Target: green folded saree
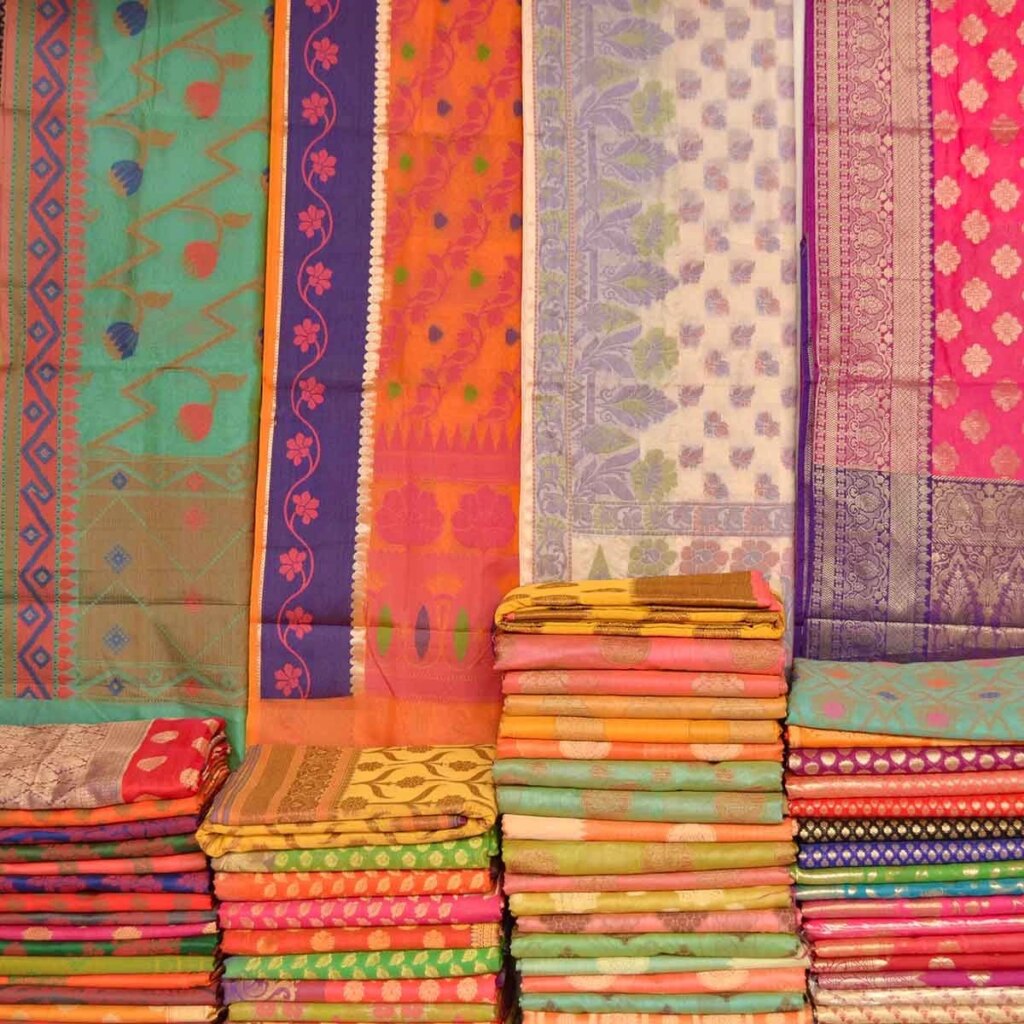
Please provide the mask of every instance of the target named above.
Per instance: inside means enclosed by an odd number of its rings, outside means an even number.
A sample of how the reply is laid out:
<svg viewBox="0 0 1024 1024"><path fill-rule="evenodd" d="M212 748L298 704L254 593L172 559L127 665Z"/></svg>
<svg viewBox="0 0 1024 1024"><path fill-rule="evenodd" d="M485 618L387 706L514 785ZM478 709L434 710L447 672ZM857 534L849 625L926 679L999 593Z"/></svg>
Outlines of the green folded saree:
<svg viewBox="0 0 1024 1024"><path fill-rule="evenodd" d="M1024 861L1004 861L961 864L947 864L885 867L803 869L794 867L794 880L799 884L813 885L854 884L945 881L980 879L1024 877Z"/></svg>
<svg viewBox="0 0 1024 1024"><path fill-rule="evenodd" d="M487 867L499 849L497 831L492 829L483 834L469 838L426 844L247 852L227 854L213 859L212 864L215 871L232 872L330 871L418 870L469 869Z"/></svg>
<svg viewBox="0 0 1024 1024"><path fill-rule="evenodd" d="M499 786L562 787L584 789L608 790L739 792L780 792L782 788L782 765L770 762L726 762L718 764L600 760L593 761L560 759L510 759L496 761L494 768L494 782Z"/></svg>
<svg viewBox="0 0 1024 1024"><path fill-rule="evenodd" d="M300 980L377 980L443 978L495 973L501 969L503 952L500 946L474 949L443 949L365 952L340 954L299 954L274 956L230 957L225 961L225 977L233 979Z"/></svg>
<svg viewBox="0 0 1024 1024"><path fill-rule="evenodd" d="M178 950L173 955L205 955L210 958L216 951L220 938L215 934L188 936L149 940L108 940L88 941L56 940L52 941L0 940L0 957L15 956L44 957L87 957L108 956L117 957L116 964L107 964L107 974L125 958L118 956L119 950L129 947L137 950L140 943L151 941L159 943L163 953L170 955L167 950ZM137 958L140 954L136 952L128 955ZM210 967L208 961L204 969Z"/></svg>
<svg viewBox="0 0 1024 1024"><path fill-rule="evenodd" d="M517 961L533 958L556 958L567 967L555 973L562 974L578 973L575 968L578 958L677 956L688 957L717 957L728 956L781 958L795 956L801 952L802 946L798 936L787 934L755 933L750 934L718 933L644 933L635 935L535 934L514 932L510 950Z"/></svg>
<svg viewBox="0 0 1024 1024"><path fill-rule="evenodd" d="M574 1013L619 1013L723 1014L770 1013L797 1010L803 1007L806 997L801 993L743 993L728 995L707 994L683 995L614 995L579 993L549 994L521 993L518 1003L523 1010Z"/></svg>
<svg viewBox="0 0 1024 1024"><path fill-rule="evenodd" d="M90 843L59 843L0 845L0 863L48 862L53 861L105 859L135 856L158 856L194 852L200 849L194 833L148 839Z"/></svg>
<svg viewBox="0 0 1024 1024"><path fill-rule="evenodd" d="M769 968L805 969L810 961L804 958L778 958L770 957L750 958L728 957L721 958L664 956L649 957L599 958L527 958L516 961L519 971L523 976L612 975L636 975L715 971L740 971Z"/></svg>
<svg viewBox="0 0 1024 1024"><path fill-rule="evenodd" d="M40 976L44 975L69 976L88 974L151 974L202 973L209 972L213 965L210 956L170 956L118 957L115 964L110 957L96 956L66 957L62 956L0 956L0 975Z"/></svg>
<svg viewBox="0 0 1024 1024"><path fill-rule="evenodd" d="M595 789L544 788L499 786L497 790L498 807L501 813L606 820L671 822L776 824L783 820L787 804L783 795L771 793L697 792L638 792Z"/></svg>
<svg viewBox="0 0 1024 1024"><path fill-rule="evenodd" d="M574 913L586 914L611 913L740 910L790 907L792 898L790 886L772 886L755 886L727 889L606 892L519 893L509 896L509 908L516 917Z"/></svg>
<svg viewBox="0 0 1024 1024"><path fill-rule="evenodd" d="M732 869L793 864L798 850L793 842L706 843L644 843L520 840L506 840L503 847L503 860L508 871L526 874L589 875Z"/></svg>

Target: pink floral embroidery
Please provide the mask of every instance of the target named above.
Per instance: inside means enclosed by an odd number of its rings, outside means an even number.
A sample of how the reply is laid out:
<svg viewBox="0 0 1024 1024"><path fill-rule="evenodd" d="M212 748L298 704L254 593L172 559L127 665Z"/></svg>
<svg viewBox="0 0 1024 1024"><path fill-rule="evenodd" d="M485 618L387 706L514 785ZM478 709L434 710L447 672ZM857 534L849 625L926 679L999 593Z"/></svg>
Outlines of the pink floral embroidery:
<svg viewBox="0 0 1024 1024"><path fill-rule="evenodd" d="M515 513L509 498L487 486L474 493L462 497L452 519L453 531L458 542L466 547L480 549L503 548L510 542L515 532Z"/></svg>
<svg viewBox="0 0 1024 1024"><path fill-rule="evenodd" d="M315 233L322 230L325 212L321 207L312 204L305 210L299 211L298 215L299 229L307 238L312 238Z"/></svg>
<svg viewBox="0 0 1024 1024"><path fill-rule="evenodd" d="M286 450L287 458L296 466L300 465L302 461L310 457L311 450L313 439L301 432L286 440Z"/></svg>
<svg viewBox="0 0 1024 1024"><path fill-rule="evenodd" d="M285 614L286 620L295 637L300 639L312 631L313 616L299 605L292 609L288 609Z"/></svg>
<svg viewBox="0 0 1024 1024"><path fill-rule="evenodd" d="M291 548L286 552L279 555L279 572L290 582L304 573L307 554L295 548Z"/></svg>
<svg viewBox="0 0 1024 1024"><path fill-rule="evenodd" d="M275 672L275 688L286 697L291 696L292 693L301 688L302 672L300 668L289 662Z"/></svg>
<svg viewBox="0 0 1024 1024"><path fill-rule="evenodd" d="M312 173L317 176L322 183L326 182L336 174L337 158L329 153L326 149L320 149L310 155L310 162Z"/></svg>
<svg viewBox="0 0 1024 1024"><path fill-rule="evenodd" d="M294 343L304 355L312 347L317 346L319 339L320 325L309 318L305 318L302 323L294 327Z"/></svg>
<svg viewBox="0 0 1024 1024"><path fill-rule="evenodd" d="M305 403L310 409L314 409L324 403L325 386L314 377L310 377L299 381L299 387L301 394L301 401Z"/></svg>
<svg viewBox="0 0 1024 1024"><path fill-rule="evenodd" d="M328 5L329 0L305 0L307 7L315 13L318 14Z"/></svg>
<svg viewBox="0 0 1024 1024"><path fill-rule="evenodd" d="M330 39L325 37L314 41L312 47L315 62L318 62L324 69L328 69L338 63L339 46Z"/></svg>
<svg viewBox="0 0 1024 1024"><path fill-rule="evenodd" d="M332 288L333 270L326 267L321 261L306 267L306 271L309 287L313 289L319 297Z"/></svg>
<svg viewBox="0 0 1024 1024"><path fill-rule="evenodd" d="M295 512L305 525L308 525L319 516L319 499L312 496L309 491L305 491L298 494L293 495L292 501L295 507Z"/></svg>
<svg viewBox="0 0 1024 1024"><path fill-rule="evenodd" d="M443 528L444 518L433 493L422 490L410 482L400 489L388 491L375 515L375 525L383 539L390 543L416 545L424 545L432 542L440 535Z"/></svg>

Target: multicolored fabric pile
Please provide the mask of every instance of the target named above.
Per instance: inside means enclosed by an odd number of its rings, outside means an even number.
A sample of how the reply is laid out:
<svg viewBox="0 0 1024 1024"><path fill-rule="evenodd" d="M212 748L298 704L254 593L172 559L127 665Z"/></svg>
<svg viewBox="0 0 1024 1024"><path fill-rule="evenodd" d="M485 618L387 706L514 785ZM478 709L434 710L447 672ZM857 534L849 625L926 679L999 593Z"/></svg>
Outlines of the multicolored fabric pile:
<svg viewBox="0 0 1024 1024"><path fill-rule="evenodd" d="M782 791L781 719L785 714L783 619L779 602L759 574L740 574L530 585L512 592L498 608L496 650L505 696L495 775L504 833L505 886L516 921L513 941L526 1024L587 1022L655 1020L647 1014L745 1014L750 1021L792 1024L810 1019L805 1006L805 967L789 882L796 849Z"/></svg>
<svg viewBox="0 0 1024 1024"><path fill-rule="evenodd" d="M787 785L792 813L799 818L798 894L805 934L813 953L812 993L819 1024L903 1024L907 1022L1010 1022L1024 1019L1024 733L1020 696L1024 658L908 665L797 661L791 697Z"/></svg>
<svg viewBox="0 0 1024 1024"><path fill-rule="evenodd" d="M208 863L195 838L202 810L227 776L227 746L222 719L208 718L31 727L0 726L0 1021L71 1021L110 1024L214 1021L218 1011L219 948Z"/></svg>
<svg viewBox="0 0 1024 1024"><path fill-rule="evenodd" d="M492 747L465 746L356 749L268 745L251 747L242 766L217 798L199 833L203 849L212 856L226 953L224 993L231 1021L498 1021L502 1019L503 903L496 872L497 839Z"/></svg>

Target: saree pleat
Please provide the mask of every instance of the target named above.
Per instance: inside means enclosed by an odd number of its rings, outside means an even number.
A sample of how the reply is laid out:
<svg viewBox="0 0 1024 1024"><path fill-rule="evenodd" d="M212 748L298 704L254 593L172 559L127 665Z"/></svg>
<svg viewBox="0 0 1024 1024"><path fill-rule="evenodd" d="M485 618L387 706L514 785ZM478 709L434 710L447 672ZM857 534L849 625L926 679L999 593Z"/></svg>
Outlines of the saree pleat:
<svg viewBox="0 0 1024 1024"><path fill-rule="evenodd" d="M227 954L269 955L274 954L348 952L394 949L441 948L450 949L483 948L501 945L501 932L498 923L479 925L448 925L337 929L269 929L265 930L233 929L226 932L221 945Z"/></svg>
<svg viewBox="0 0 1024 1024"><path fill-rule="evenodd" d="M636 821L608 821L591 818L582 819L505 814L503 818L503 830L507 840L576 841L647 843L750 842L787 841L793 837L794 827L792 821L786 820L774 825L701 823L680 823Z"/></svg>
<svg viewBox="0 0 1024 1024"><path fill-rule="evenodd" d="M567 789L551 787L499 786L497 792L499 809L504 814L538 815L546 817L640 821L773 824L782 822L786 800L782 795L738 792L691 793L675 792L654 793L592 789Z"/></svg>
<svg viewBox="0 0 1024 1024"><path fill-rule="evenodd" d="M760 886L734 889L654 892L590 893L581 892L512 894L509 899L510 909L515 916L534 916L550 914L589 914L638 912L643 913L651 912L741 910L790 907L791 899L789 886Z"/></svg>
<svg viewBox="0 0 1024 1024"><path fill-rule="evenodd" d="M734 871L668 872L633 875L592 875L576 876L554 875L506 875L503 879L503 889L508 894L530 892L582 891L605 892L624 891L636 889L649 890L670 890L723 888L736 879ZM788 885L791 880L789 868L784 866L763 868L745 868L741 876L745 882L752 885Z"/></svg>
<svg viewBox="0 0 1024 1024"><path fill-rule="evenodd" d="M721 764L636 763L627 761L598 760L589 762L560 759L499 760L495 765L494 780L498 787L518 786L613 790L655 792L678 790L721 792L780 792L782 787L782 770L779 764L736 762Z"/></svg>
<svg viewBox="0 0 1024 1024"><path fill-rule="evenodd" d="M491 1010L501 994L498 978L494 975L474 975L457 978L368 980L364 981L242 979L225 979L223 986L226 1001L230 1004L260 1002L265 1011L272 1001L286 1015L289 1004L300 1008L307 1004L329 1003L341 1014L345 1003L377 1003L379 1009L388 1004L421 1004L429 1002L490 1005ZM236 1012L243 1014L249 1011L244 1009Z"/></svg>
<svg viewBox="0 0 1024 1024"><path fill-rule="evenodd" d="M502 690L504 694L612 696L645 698L654 697L726 697L771 698L785 695L788 686L782 675L757 675L734 673L638 670L592 669L581 670L509 671L502 676Z"/></svg>

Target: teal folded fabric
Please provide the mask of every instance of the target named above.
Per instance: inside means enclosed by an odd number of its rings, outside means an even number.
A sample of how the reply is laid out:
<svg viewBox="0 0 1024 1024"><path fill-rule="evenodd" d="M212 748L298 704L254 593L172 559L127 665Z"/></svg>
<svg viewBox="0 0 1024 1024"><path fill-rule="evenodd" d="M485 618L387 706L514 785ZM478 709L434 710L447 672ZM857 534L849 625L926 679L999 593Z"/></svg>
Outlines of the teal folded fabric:
<svg viewBox="0 0 1024 1024"><path fill-rule="evenodd" d="M521 993L519 1001L522 1010L576 1013L614 1013L619 1012L642 1013L719 1014L763 1013L782 1012L800 1009L806 1003L803 993L743 993L731 995L614 995L581 993L541 994Z"/></svg>
<svg viewBox="0 0 1024 1024"><path fill-rule="evenodd" d="M739 792L782 792L782 764L768 762L724 762L720 764L619 761L610 760L584 761L565 759L508 759L496 761L494 768L494 781L500 786L554 787L609 790Z"/></svg>
<svg viewBox="0 0 1024 1024"><path fill-rule="evenodd" d="M545 788L498 786L498 807L502 813L604 820L676 822L773 824L782 822L785 812L785 799L781 794L720 792L713 793L661 792L629 792L591 789Z"/></svg>
<svg viewBox="0 0 1024 1024"><path fill-rule="evenodd" d="M787 721L791 725L825 729L975 741L1018 742L1024 734L1024 703L1019 697L1024 671L1024 658L906 664L795 660Z"/></svg>

